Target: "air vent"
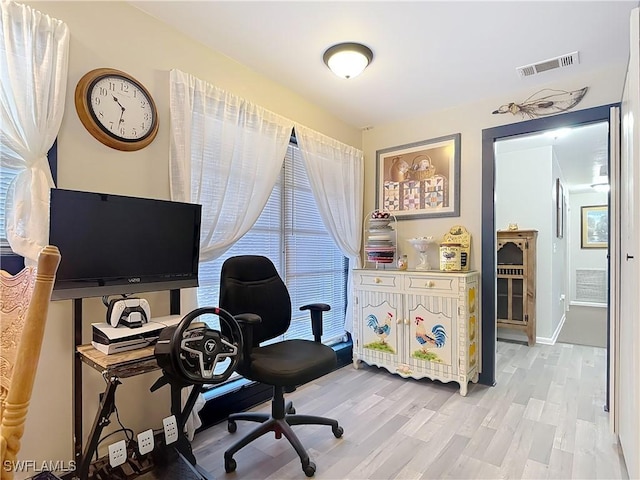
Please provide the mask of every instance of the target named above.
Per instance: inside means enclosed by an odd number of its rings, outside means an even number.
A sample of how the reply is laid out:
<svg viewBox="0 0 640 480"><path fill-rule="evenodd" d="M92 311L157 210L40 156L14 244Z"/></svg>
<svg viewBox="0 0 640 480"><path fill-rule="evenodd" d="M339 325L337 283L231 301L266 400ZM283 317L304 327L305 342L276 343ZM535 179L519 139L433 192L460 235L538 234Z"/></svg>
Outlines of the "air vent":
<svg viewBox="0 0 640 480"><path fill-rule="evenodd" d="M577 51L554 58L542 61L535 64L527 65L516 68L517 72L520 77L526 77L541 73L545 71L561 68L568 67L579 64L579 53Z"/></svg>

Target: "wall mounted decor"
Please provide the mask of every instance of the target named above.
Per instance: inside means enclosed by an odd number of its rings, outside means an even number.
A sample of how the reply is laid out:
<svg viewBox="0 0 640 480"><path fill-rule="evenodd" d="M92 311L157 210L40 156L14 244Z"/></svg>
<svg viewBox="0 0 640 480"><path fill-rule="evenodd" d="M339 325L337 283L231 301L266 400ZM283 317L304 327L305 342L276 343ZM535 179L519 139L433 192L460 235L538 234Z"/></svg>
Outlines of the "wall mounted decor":
<svg viewBox="0 0 640 480"><path fill-rule="evenodd" d="M156 106L152 96L143 84L127 73L109 68L99 68L86 73L78 82L75 92L75 106L79 118L89 133L102 143L112 148L123 151L135 151L144 148L155 139L158 129L158 115Z"/></svg>
<svg viewBox="0 0 640 480"><path fill-rule="evenodd" d="M581 206L581 248L607 248L608 244L608 209L607 205L601 205L597 206Z"/></svg>
<svg viewBox="0 0 640 480"><path fill-rule="evenodd" d="M460 144L461 134L450 135L376 151L376 208L392 213L399 220L418 218L445 217L459 216L460 193Z"/></svg>
<svg viewBox="0 0 640 480"><path fill-rule="evenodd" d="M572 91L549 89L544 89L535 93L521 103L512 102L501 106L492 112L494 114L501 114L510 113L514 115L519 113L524 117L533 118L543 116L551 115L567 111L574 107L580 102L587 92L588 86L580 89Z"/></svg>

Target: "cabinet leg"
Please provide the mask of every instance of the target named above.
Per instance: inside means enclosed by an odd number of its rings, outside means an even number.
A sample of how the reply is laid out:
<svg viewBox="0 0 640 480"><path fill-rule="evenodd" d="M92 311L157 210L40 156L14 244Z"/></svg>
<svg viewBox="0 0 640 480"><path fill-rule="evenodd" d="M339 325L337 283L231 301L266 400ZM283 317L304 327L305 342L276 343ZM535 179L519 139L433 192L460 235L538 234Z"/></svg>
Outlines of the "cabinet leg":
<svg viewBox="0 0 640 480"><path fill-rule="evenodd" d="M360 368L360 360L356 358L354 358L353 361L353 365L356 370Z"/></svg>
<svg viewBox="0 0 640 480"><path fill-rule="evenodd" d="M463 381L460 385L460 393L463 397L467 395L467 390L468 386L467 381Z"/></svg>

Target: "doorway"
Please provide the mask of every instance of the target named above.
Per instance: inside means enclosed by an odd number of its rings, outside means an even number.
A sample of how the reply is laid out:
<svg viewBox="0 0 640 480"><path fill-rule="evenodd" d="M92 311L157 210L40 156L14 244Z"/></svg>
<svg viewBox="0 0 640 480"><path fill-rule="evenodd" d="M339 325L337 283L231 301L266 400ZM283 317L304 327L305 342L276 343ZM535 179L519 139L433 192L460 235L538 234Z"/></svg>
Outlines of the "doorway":
<svg viewBox="0 0 640 480"><path fill-rule="evenodd" d="M496 299L496 253L495 182L495 142L501 139L527 134L605 121L609 122L610 108L618 105L608 105L544 118L540 118L483 130L482 151L482 268L482 299ZM489 385L495 384L496 340L497 336L496 309L495 301L485 300L482 304L482 348L483 370L480 376L480 382ZM607 349L609 346L609 339L607 334Z"/></svg>
<svg viewBox="0 0 640 480"><path fill-rule="evenodd" d="M536 252L534 262L537 271L535 280L535 335L538 343L553 344L557 342L606 348L608 299L607 294L608 264L607 253L608 199L609 125L607 121L513 136L495 141L495 214L497 230L508 230L510 225L522 230L536 230L535 244L528 249ZM498 339L523 342L527 340L522 331L502 327L503 323L498 326Z"/></svg>

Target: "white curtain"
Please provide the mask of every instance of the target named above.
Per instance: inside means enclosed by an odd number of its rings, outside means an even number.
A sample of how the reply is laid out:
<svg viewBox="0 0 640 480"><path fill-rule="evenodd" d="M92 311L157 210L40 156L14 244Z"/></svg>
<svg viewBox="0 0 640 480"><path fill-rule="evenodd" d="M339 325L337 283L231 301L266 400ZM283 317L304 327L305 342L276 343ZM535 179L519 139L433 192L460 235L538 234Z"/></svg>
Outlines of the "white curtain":
<svg viewBox="0 0 640 480"><path fill-rule="evenodd" d="M325 226L340 249L349 260L349 267L345 329L351 333L353 323L352 312L352 269L361 267L360 247L362 238L364 173L363 152L356 148L345 144L296 123L295 128L296 138L307 172L311 188L317 204L320 215Z"/></svg>
<svg viewBox="0 0 640 480"><path fill-rule="evenodd" d="M288 120L179 70L172 70L170 78L171 142L170 161L170 178L171 196L172 200L203 204L202 216L200 261L206 261L219 257L252 227L263 209L277 180L291 135L293 123Z"/></svg>
<svg viewBox="0 0 640 480"><path fill-rule="evenodd" d="M54 185L46 154L53 144L60 128L64 109L67 80L69 41L69 31L66 24L29 7L12 2L1 1L0 46L0 166L11 171L18 172L9 188L6 201L6 228L7 238L14 252L25 257L26 264L35 264L39 252L48 242L49 216L49 191Z"/></svg>

